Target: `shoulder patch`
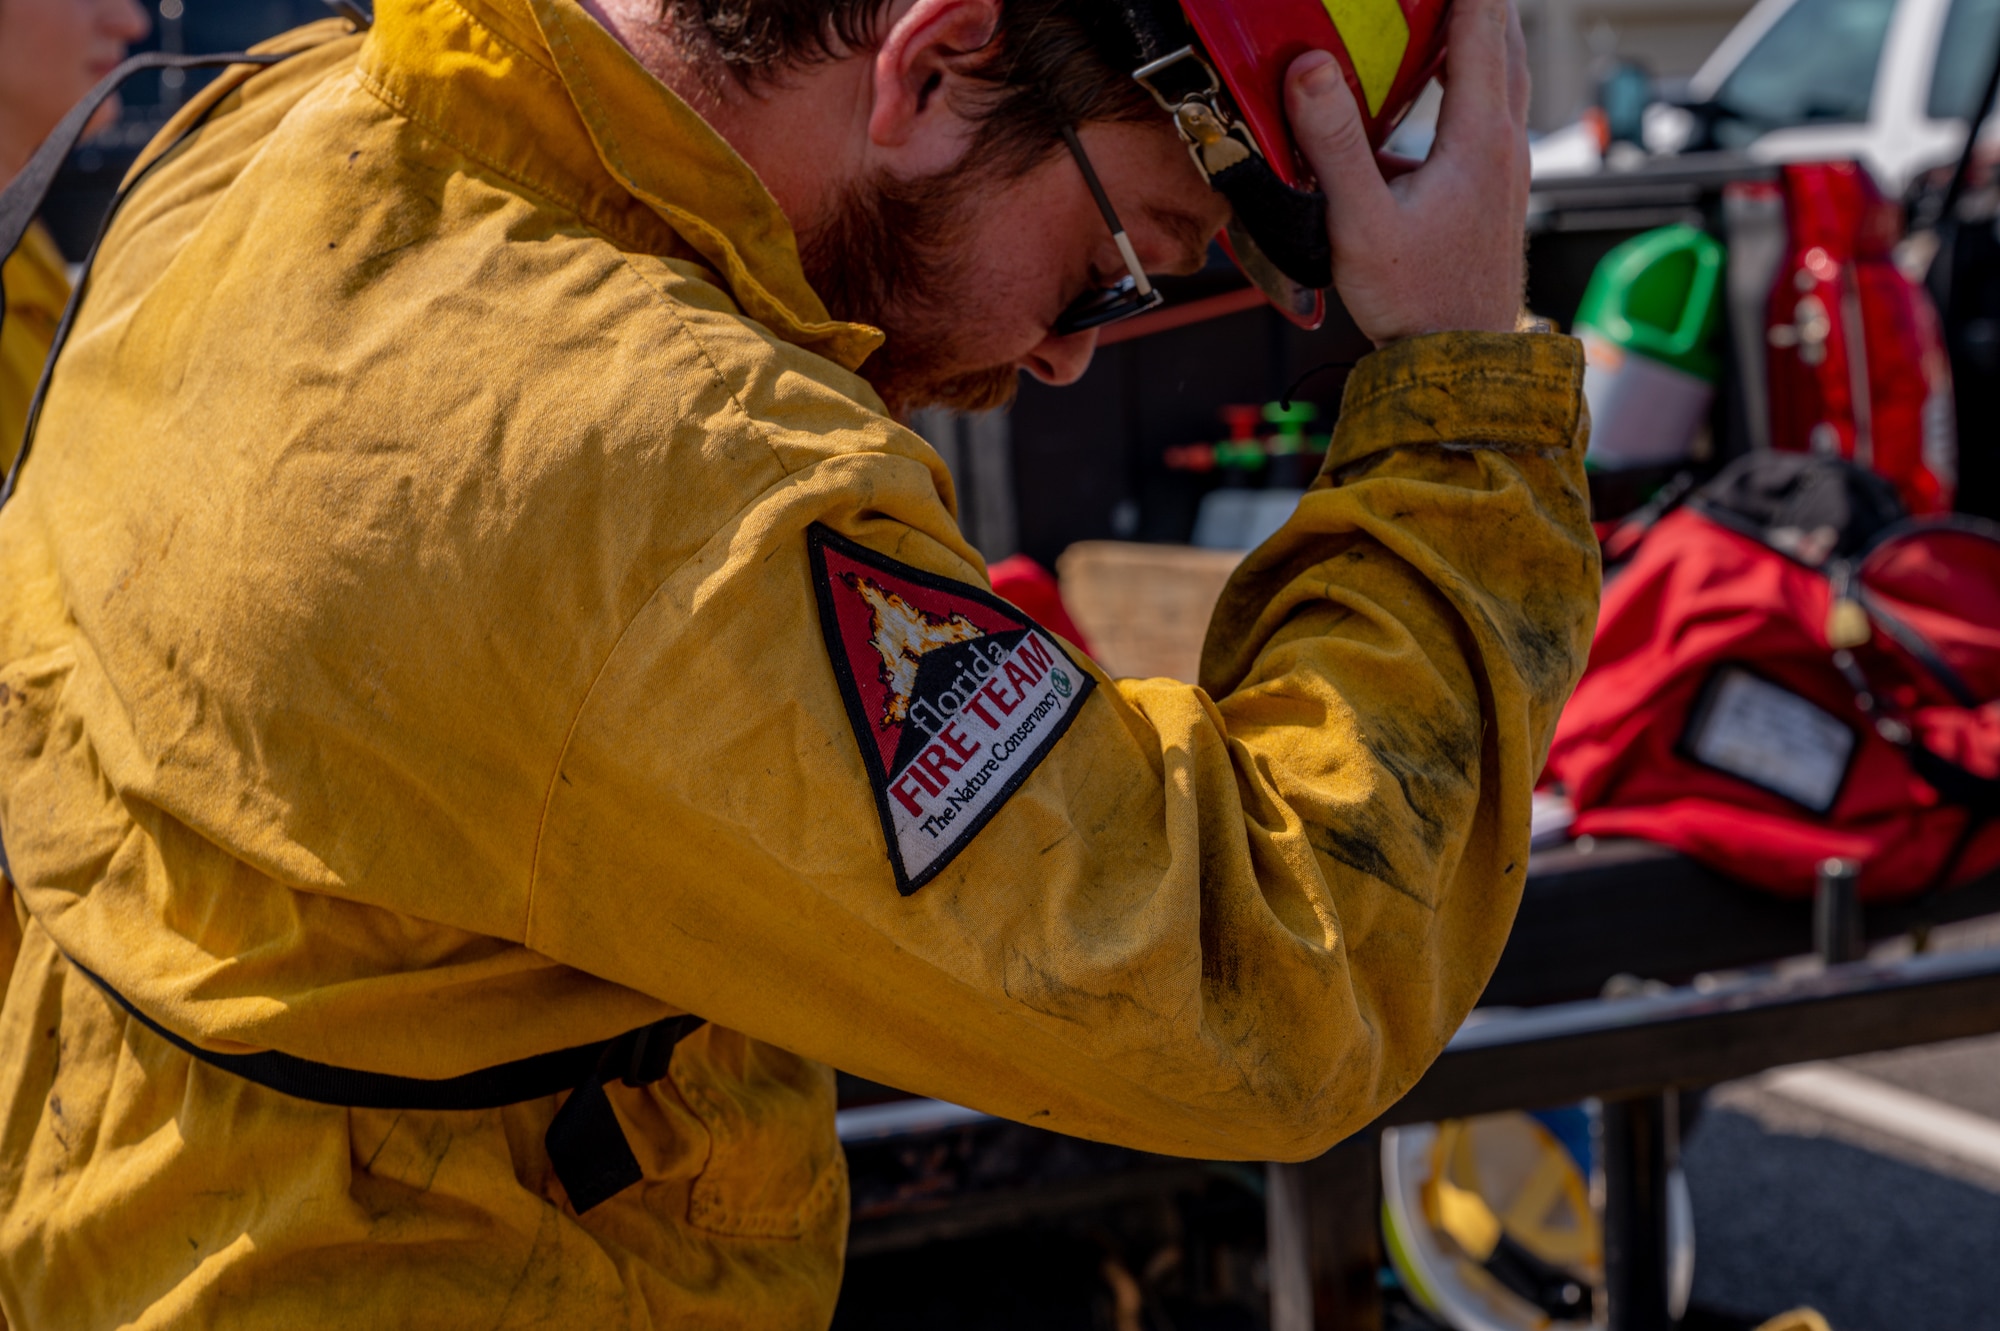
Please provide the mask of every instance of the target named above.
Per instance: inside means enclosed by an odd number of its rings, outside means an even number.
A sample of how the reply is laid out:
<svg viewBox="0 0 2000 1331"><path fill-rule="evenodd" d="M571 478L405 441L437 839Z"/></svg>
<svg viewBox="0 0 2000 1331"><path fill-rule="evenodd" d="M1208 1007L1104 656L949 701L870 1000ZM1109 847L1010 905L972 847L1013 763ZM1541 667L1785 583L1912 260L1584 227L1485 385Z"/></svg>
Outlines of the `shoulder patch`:
<svg viewBox="0 0 2000 1331"><path fill-rule="evenodd" d="M1005 803L1065 732L1094 684L1052 636L1017 609L987 591L907 566L814 524L808 534L812 572L826 644L878 807L898 889L909 896L940 872Z"/></svg>

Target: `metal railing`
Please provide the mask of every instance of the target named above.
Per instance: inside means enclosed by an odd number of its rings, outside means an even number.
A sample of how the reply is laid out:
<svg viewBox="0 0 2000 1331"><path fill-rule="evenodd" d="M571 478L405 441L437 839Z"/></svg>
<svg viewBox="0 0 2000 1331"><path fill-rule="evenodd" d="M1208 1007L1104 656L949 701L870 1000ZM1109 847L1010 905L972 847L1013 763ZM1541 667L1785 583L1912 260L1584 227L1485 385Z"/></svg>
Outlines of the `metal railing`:
<svg viewBox="0 0 2000 1331"><path fill-rule="evenodd" d="M1313 1163L1267 1167L1265 1188L1274 1331L1372 1331L1380 1326L1380 1132L1387 1126L1598 1100L1604 1104L1606 1294L1612 1331L1662 1331L1671 1326L1667 1290L1666 1180L1676 1142L1672 1095L1788 1065L2000 1032L2000 947L1884 961L1837 960L1816 969L1749 975L1624 997L1477 1012L1418 1083L1372 1126ZM1190 1186L1202 1169L1243 1168L1174 1160L1090 1143L1065 1143L1060 1180L1043 1176L1022 1141L1043 1133L942 1102L904 1100L843 1111L839 1128L855 1162L857 1250L880 1251L1154 1189ZM870 1191L869 1165L904 1144L946 1141L980 1185L960 1196L948 1179L913 1188L905 1181ZM1864 932L1849 877L1825 877L1814 917L1787 927L1818 941L1822 957L1857 956ZM982 1153L1023 1159L1017 1178L979 1169ZM938 1161L937 1147L907 1153Z"/></svg>

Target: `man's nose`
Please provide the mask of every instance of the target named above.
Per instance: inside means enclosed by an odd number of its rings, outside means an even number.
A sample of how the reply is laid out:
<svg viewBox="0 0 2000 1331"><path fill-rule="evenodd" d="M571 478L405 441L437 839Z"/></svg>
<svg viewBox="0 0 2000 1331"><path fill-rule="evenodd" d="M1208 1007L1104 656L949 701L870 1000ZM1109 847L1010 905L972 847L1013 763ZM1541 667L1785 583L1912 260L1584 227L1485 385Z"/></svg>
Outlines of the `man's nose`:
<svg viewBox="0 0 2000 1331"><path fill-rule="evenodd" d="M1087 369L1093 356L1097 340L1096 330L1088 330L1066 336L1050 335L1023 358L1023 367L1039 381L1054 386L1068 385L1079 379Z"/></svg>

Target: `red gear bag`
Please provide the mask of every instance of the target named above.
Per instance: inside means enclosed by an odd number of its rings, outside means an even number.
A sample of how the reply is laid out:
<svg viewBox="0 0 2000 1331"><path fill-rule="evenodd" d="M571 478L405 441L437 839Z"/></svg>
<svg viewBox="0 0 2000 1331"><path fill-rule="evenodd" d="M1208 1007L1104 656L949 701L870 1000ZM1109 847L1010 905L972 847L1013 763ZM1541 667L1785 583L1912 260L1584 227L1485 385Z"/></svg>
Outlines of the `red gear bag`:
<svg viewBox="0 0 2000 1331"><path fill-rule="evenodd" d="M1820 860L1839 856L1859 861L1861 898L1879 902L1964 883L2000 866L2000 527L1960 518L1902 520L1883 481L1835 460L1764 453L1733 465L1689 502L1651 525L1606 591L1589 667L1559 724L1547 770L1576 806L1572 835L1642 838L1676 848L1717 871L1785 897L1809 896Z"/></svg>

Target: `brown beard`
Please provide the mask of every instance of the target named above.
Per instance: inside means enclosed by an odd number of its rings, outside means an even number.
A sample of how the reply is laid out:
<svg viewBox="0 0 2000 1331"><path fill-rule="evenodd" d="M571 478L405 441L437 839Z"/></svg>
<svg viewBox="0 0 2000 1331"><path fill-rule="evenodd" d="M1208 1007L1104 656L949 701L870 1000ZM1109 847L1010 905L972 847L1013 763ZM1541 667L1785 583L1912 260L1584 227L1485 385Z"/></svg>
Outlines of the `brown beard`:
<svg viewBox="0 0 2000 1331"><path fill-rule="evenodd" d="M990 183L990 172L965 166L912 181L883 175L849 187L801 238L801 260L807 278L835 318L875 325L887 338L860 370L899 420L917 408L936 405L969 412L998 409L1014 399L1018 377L1014 364L967 369L957 343L965 316L966 263L961 251L939 239L965 234L964 222L979 189Z"/></svg>

